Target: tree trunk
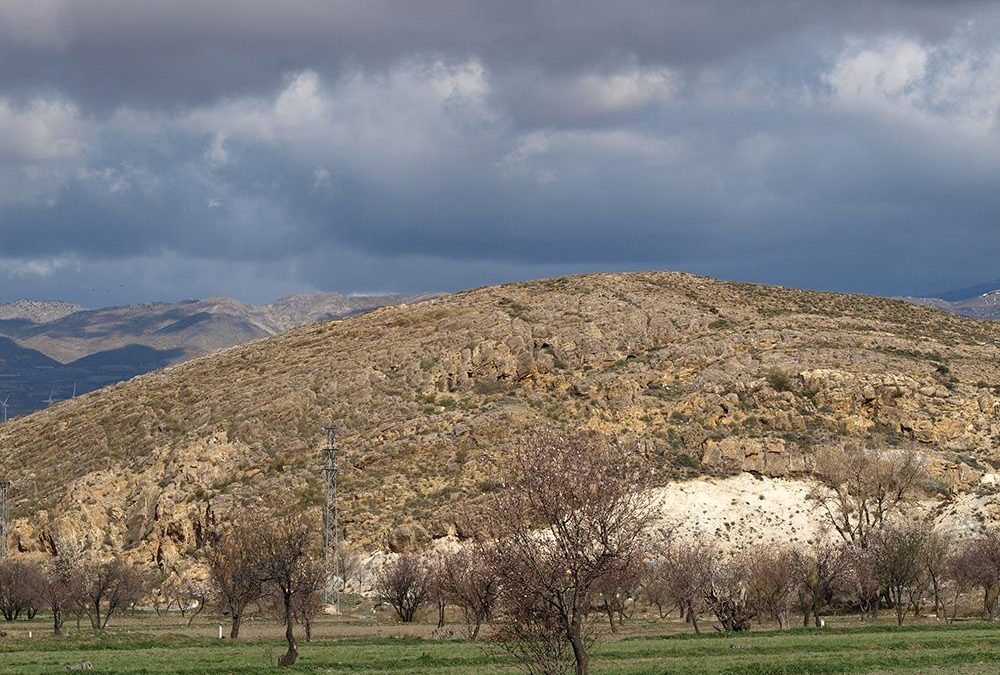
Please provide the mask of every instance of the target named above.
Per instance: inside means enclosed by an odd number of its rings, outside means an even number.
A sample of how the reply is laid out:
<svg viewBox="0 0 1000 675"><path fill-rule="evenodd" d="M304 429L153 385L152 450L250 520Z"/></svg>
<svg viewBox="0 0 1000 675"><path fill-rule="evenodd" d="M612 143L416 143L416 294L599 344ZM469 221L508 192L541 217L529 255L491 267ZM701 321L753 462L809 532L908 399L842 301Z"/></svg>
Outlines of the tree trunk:
<svg viewBox="0 0 1000 675"><path fill-rule="evenodd" d="M588 675L589 671L589 656L586 651L582 636L582 630L578 620L574 620L570 625L567 637L571 645L573 651L575 662L575 671L576 675Z"/></svg>
<svg viewBox="0 0 1000 675"><path fill-rule="evenodd" d="M311 643L311 619L307 616L303 616L303 623L305 634L305 639L307 643Z"/></svg>
<svg viewBox="0 0 1000 675"><path fill-rule="evenodd" d="M617 633L617 629L615 623L614 613L610 605L606 605L606 612L609 620L610 628L612 633Z"/></svg>
<svg viewBox="0 0 1000 675"><path fill-rule="evenodd" d="M902 627L903 624L903 618L907 607L904 603L903 591L901 587L899 587L894 589L890 592L891 600L893 604L897 619L897 624Z"/></svg>
<svg viewBox="0 0 1000 675"><path fill-rule="evenodd" d="M437 627L440 629L445 627L445 614L446 604L444 600L439 598L437 601L438 611L438 620Z"/></svg>
<svg viewBox="0 0 1000 675"><path fill-rule="evenodd" d="M101 618L102 614L101 609L101 605L100 601L95 601L93 609L95 610L89 616L93 629L101 629Z"/></svg>
<svg viewBox="0 0 1000 675"><path fill-rule="evenodd" d="M197 609L193 612L187 623L187 626L190 627L193 623L197 616L201 613L204 608L204 603L199 600L199 605Z"/></svg>
<svg viewBox="0 0 1000 675"><path fill-rule="evenodd" d="M52 607L53 627L53 634L60 637L63 633L63 617L61 609L58 605Z"/></svg>
<svg viewBox="0 0 1000 675"><path fill-rule="evenodd" d="M288 650L284 656L279 659L279 665L284 666L290 666L296 663L298 656L297 644L295 639L293 625L292 593L285 591L283 594L285 627L286 625L285 635L288 646Z"/></svg>
<svg viewBox="0 0 1000 675"><path fill-rule="evenodd" d="M779 612L777 615L777 619L779 627L779 630L783 631L787 629L786 612Z"/></svg>
<svg viewBox="0 0 1000 675"><path fill-rule="evenodd" d="M240 607L232 616L232 623L230 633L230 639L238 639L243 617L244 608Z"/></svg>
<svg viewBox="0 0 1000 675"><path fill-rule="evenodd" d="M700 634L700 628L698 622L698 618L697 613L693 612L693 607L689 604L687 610L687 617L691 624L696 634Z"/></svg>

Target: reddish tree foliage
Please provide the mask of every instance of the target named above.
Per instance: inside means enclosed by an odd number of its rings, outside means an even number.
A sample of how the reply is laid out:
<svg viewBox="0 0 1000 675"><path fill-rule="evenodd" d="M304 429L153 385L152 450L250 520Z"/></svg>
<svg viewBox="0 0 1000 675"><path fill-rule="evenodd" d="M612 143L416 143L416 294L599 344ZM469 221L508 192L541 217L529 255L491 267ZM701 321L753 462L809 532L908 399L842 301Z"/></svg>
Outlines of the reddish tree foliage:
<svg viewBox="0 0 1000 675"><path fill-rule="evenodd" d="M419 608L428 602L433 593L431 570L422 557L414 554L405 554L385 563L376 573L374 587L379 600L393 607L401 621L405 623L412 622Z"/></svg>
<svg viewBox="0 0 1000 675"><path fill-rule="evenodd" d="M44 575L39 565L28 561L9 558L0 562L0 612L6 621L13 621L24 615L29 619L33 619L43 601L43 591L45 584Z"/></svg>
<svg viewBox="0 0 1000 675"><path fill-rule="evenodd" d="M497 578L484 562L485 556L478 550L465 548L448 554L442 559L439 570L441 588L447 601L461 609L469 638L475 640L479 634L482 625L490 616L497 600L498 586Z"/></svg>
<svg viewBox="0 0 1000 675"><path fill-rule="evenodd" d="M745 566L747 571L747 591L751 603L759 613L770 617L777 622L781 631L787 627L788 619L801 579L800 558L791 546L769 545L757 545L747 549L738 556L739 564Z"/></svg>
<svg viewBox="0 0 1000 675"><path fill-rule="evenodd" d="M298 658L298 647L294 632L295 608L298 597L314 591L314 566L320 564L314 535L321 530L309 519L301 514L281 519L273 518L262 519L252 530L253 539L252 550L259 551L260 576L266 587L272 590L279 605L285 626L285 634L288 650L280 659L279 664L283 666L294 665Z"/></svg>
<svg viewBox="0 0 1000 675"><path fill-rule="evenodd" d="M667 549L664 561L666 582L669 592L696 633L700 633L699 617L707 610L706 599L710 591L712 581L717 571L720 552L714 544L699 541L694 543L675 541Z"/></svg>
<svg viewBox="0 0 1000 675"><path fill-rule="evenodd" d="M254 526L246 521L238 521L228 532L218 535L215 542L206 549L205 556L209 573L209 578L216 602L221 608L229 612L231 619L230 639L237 639L247 607L260 599L264 592L264 581L261 563L263 552L259 547L260 541L253 531Z"/></svg>
<svg viewBox="0 0 1000 675"><path fill-rule="evenodd" d="M969 586L978 586L983 592L983 610L986 617L993 621L997 614L998 599L1000 599L1000 530L990 529L965 543L958 553L952 560L953 575Z"/></svg>
<svg viewBox="0 0 1000 675"><path fill-rule="evenodd" d="M600 598L601 604L608 618L612 632L617 632L616 619L619 624L628 618L626 611L628 604L638 593L645 567L642 563L637 564L630 560L626 560L612 566L609 572L600 579L595 586Z"/></svg>
<svg viewBox="0 0 1000 675"><path fill-rule="evenodd" d="M498 608L494 621L498 640L533 672L556 672L570 666L579 674L589 672L589 645L594 637L588 620L599 600L599 585L608 575L620 573L629 566L640 567L643 536L650 517L650 505L643 489L646 483L637 452L597 436L543 432L512 449L498 466L500 489L487 500L479 533L491 572L499 582Z"/></svg>
<svg viewBox="0 0 1000 675"><path fill-rule="evenodd" d="M870 546L866 548L858 545L847 545L844 550L849 582L853 587L863 618L877 619L882 587L877 565L876 550Z"/></svg>
<svg viewBox="0 0 1000 675"><path fill-rule="evenodd" d="M138 570L120 558L116 557L106 562L89 561L82 564L80 576L81 584L79 598L83 611L88 617L94 629L104 629L115 613L139 602L145 593L145 586L143 577Z"/></svg>
<svg viewBox="0 0 1000 675"><path fill-rule="evenodd" d="M846 587L850 582L848 561L843 548L826 542L813 545L810 549L798 552L801 575L801 584L799 588L799 606L802 613L804 626L808 626L811 618L817 627L822 625L822 616L833 603L836 594Z"/></svg>

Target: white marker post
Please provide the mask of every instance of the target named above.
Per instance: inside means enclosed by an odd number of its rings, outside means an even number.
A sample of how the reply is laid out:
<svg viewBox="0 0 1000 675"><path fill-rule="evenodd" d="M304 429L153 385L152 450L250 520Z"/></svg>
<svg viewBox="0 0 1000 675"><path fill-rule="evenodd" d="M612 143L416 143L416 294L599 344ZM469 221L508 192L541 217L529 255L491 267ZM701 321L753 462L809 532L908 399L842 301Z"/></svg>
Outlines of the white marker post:
<svg viewBox="0 0 1000 675"><path fill-rule="evenodd" d="M220 624L218 627L218 637L219 639L223 639L223 626Z"/></svg>

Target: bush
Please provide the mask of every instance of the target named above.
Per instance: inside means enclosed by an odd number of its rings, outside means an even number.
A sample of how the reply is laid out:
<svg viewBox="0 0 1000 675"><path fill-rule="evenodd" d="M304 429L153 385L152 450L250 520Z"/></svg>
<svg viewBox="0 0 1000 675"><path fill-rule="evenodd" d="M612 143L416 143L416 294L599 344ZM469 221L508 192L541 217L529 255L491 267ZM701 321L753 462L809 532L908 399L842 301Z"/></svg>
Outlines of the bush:
<svg viewBox="0 0 1000 675"><path fill-rule="evenodd" d="M791 391L793 387L793 380L791 375L784 371L779 369L772 369L767 374L766 378L768 383L775 391L782 392Z"/></svg>

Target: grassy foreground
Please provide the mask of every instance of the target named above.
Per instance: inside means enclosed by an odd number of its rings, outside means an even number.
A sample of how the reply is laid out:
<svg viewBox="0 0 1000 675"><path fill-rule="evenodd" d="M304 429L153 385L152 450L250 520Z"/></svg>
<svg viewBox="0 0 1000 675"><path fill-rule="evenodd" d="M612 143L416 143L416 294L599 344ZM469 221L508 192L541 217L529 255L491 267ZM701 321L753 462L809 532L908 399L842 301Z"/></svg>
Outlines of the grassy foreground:
<svg viewBox="0 0 1000 675"><path fill-rule="evenodd" d="M608 674L710 673L751 674L818 673L957 673L968 675L1000 672L1000 628L986 623L954 626L875 627L752 633L738 636L729 635L637 637L601 642L594 651L593 672ZM179 635L110 634L101 636L81 635L64 639L15 637L0 639L0 671L6 675L65 672L68 664L90 661L96 673L271 673L277 670L273 664L282 651L280 641L255 639L234 642ZM281 672L326 673L436 673L454 675L518 671L505 656L484 650L481 646L461 641L438 641L414 637L363 637L319 640L302 646L302 657L298 666Z"/></svg>

